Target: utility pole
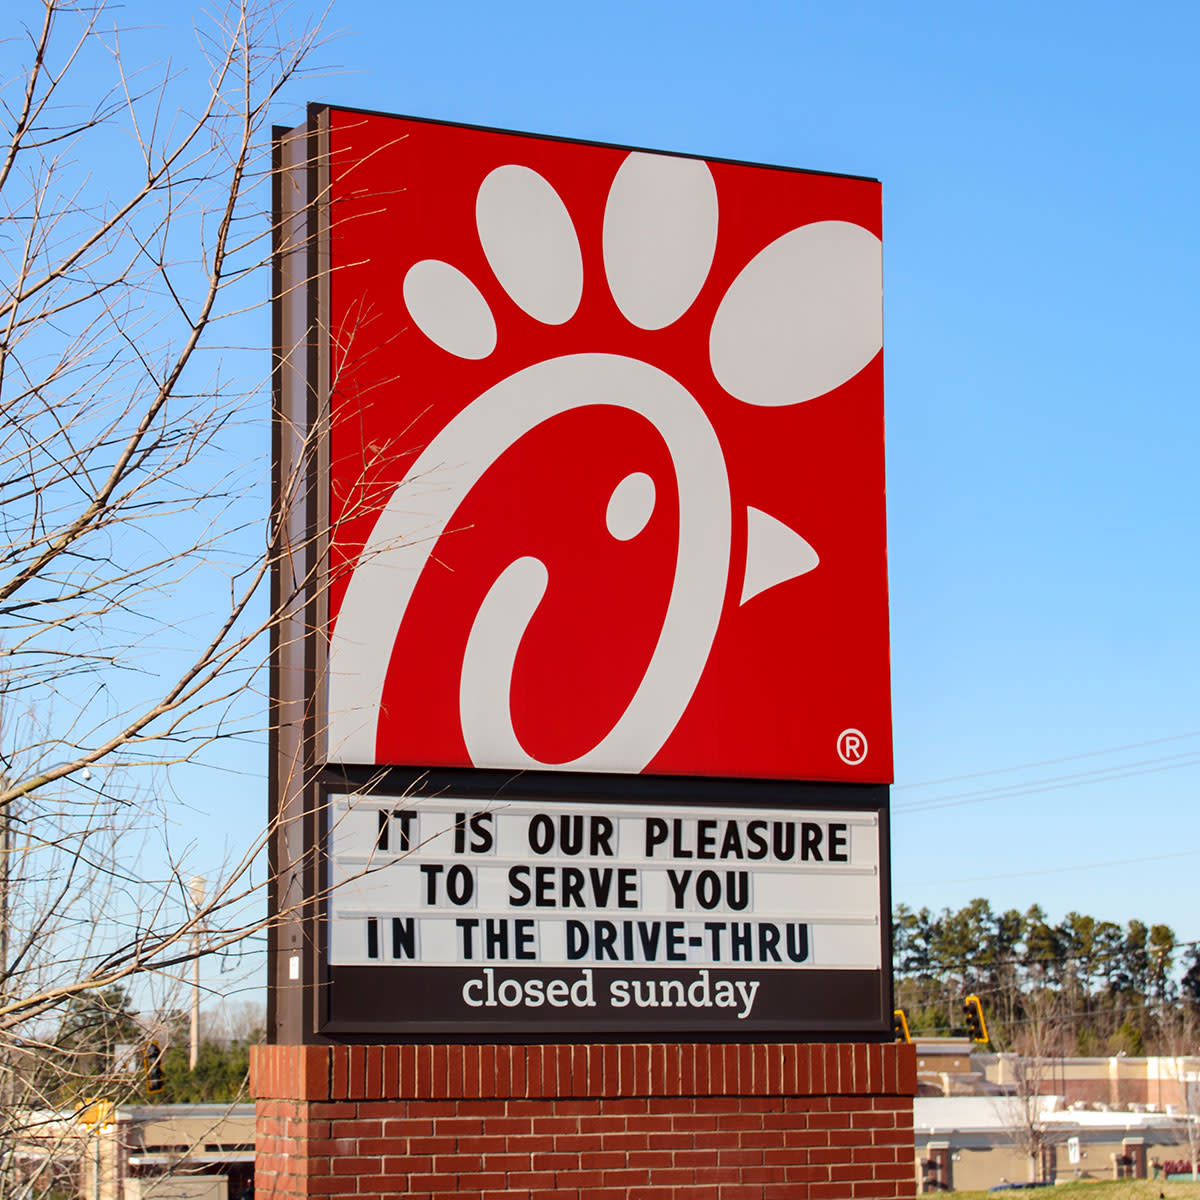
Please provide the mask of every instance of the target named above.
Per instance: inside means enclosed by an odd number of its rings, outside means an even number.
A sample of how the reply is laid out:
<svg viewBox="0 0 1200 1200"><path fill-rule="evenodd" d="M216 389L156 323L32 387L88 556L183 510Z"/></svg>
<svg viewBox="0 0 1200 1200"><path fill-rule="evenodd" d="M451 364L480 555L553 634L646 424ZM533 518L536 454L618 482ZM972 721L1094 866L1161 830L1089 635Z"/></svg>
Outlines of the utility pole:
<svg viewBox="0 0 1200 1200"><path fill-rule="evenodd" d="M188 889L195 912L196 922L191 940L193 975L190 1030L189 1069L194 1071L198 1062L199 1040L200 968L200 933L199 920L205 897L206 879L200 875L189 879Z"/></svg>
<svg viewBox="0 0 1200 1200"><path fill-rule="evenodd" d="M9 897L10 875L10 822L9 805L4 805L0 810L0 1004L6 999L8 990L9 948ZM7 787L7 779L0 776L0 786Z"/></svg>
<svg viewBox="0 0 1200 1200"><path fill-rule="evenodd" d="M11 836L10 805L4 805L0 810L0 1006L6 1001L8 994L9 953L10 935L9 923L10 917L10 842ZM6 1047L0 1045L0 1190L6 1189L9 1175L13 1162L12 1157L13 1147L7 1134L7 1120L3 1114L10 1111L13 1095L10 1063ZM0 775L0 786L7 790L8 780L7 775Z"/></svg>

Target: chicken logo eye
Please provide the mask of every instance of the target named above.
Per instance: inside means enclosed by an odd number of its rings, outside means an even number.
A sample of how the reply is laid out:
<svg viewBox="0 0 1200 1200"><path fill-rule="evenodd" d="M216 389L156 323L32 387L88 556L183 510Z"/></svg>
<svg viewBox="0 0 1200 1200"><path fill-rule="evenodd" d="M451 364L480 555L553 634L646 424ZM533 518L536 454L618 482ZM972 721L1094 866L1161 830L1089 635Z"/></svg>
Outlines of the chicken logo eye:
<svg viewBox="0 0 1200 1200"><path fill-rule="evenodd" d="M329 754L334 761L375 762L389 654L406 620L414 591L462 502L508 452L551 420L587 409L619 408L648 423L666 448L673 480L632 470L613 488L602 518L609 537L627 543L642 535L664 488L672 488L678 504L678 536L670 592L653 649L623 711L607 729L595 729L591 747L565 761L545 762L528 752L514 721L511 684L522 641L543 600L554 566L533 554L517 555L496 575L473 616L459 668L458 718L472 765L596 771L642 771L658 755L688 708L728 611L771 588L818 568L820 554L801 533L756 506L736 502L727 455L707 410L685 385L645 355L592 351L549 356L496 379L429 439L383 507L353 567L330 639L328 665ZM575 220L548 179L528 167L508 163L488 172L477 191L476 232L494 282L522 313L547 327L570 327L588 287L605 285L627 325L646 334L669 330L689 312L708 282L720 228L717 186L707 163L634 151L624 159L609 188L601 233L605 280L588 279ZM730 401L765 410L798 405L837 388L869 364L881 347L879 240L856 223L827 220L798 225L755 253L726 288L707 321L711 373ZM452 362L487 364L504 334L503 324L477 283L451 262L428 258L410 265L402 282L404 303L416 328ZM730 580L735 523L746 548L740 579Z"/></svg>

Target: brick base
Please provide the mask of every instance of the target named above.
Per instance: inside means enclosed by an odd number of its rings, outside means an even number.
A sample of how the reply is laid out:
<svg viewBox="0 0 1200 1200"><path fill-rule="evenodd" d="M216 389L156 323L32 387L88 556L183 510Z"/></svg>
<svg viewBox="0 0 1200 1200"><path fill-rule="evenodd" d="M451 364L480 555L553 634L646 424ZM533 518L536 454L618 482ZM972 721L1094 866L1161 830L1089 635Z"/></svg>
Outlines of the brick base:
<svg viewBox="0 0 1200 1200"><path fill-rule="evenodd" d="M334 1196L431 1198L452 1195L472 1200L669 1200L759 1200L801 1200L914 1196L912 1098L916 1087L912 1046L772 1044L749 1045L365 1046L265 1046L252 1048L252 1087L257 1103L256 1195L262 1200Z"/></svg>

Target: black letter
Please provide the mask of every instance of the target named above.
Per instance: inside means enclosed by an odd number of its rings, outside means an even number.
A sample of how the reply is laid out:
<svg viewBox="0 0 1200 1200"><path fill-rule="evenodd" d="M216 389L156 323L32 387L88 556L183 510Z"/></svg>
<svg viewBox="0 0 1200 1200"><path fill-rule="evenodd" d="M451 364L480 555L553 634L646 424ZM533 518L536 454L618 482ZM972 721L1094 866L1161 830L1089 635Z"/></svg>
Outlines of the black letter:
<svg viewBox="0 0 1200 1200"><path fill-rule="evenodd" d="M446 882L447 894L453 903L460 906L470 901L474 890L474 883L471 870L462 864L456 864L449 869Z"/></svg>
<svg viewBox="0 0 1200 1200"><path fill-rule="evenodd" d="M528 830L528 838L530 846L537 854L546 854L554 845L554 828L552 818L545 814L539 814L531 820Z"/></svg>
<svg viewBox="0 0 1200 1200"><path fill-rule="evenodd" d="M464 958L469 959L473 958L472 933L479 923L478 918L456 919L456 925L460 930L462 935Z"/></svg>
<svg viewBox="0 0 1200 1200"><path fill-rule="evenodd" d="M687 884L691 874L690 870L683 871L681 880L673 869L667 869L668 881L673 893L674 905L677 909L682 909L684 905L684 898Z"/></svg>
<svg viewBox="0 0 1200 1200"><path fill-rule="evenodd" d="M823 861L820 849L821 835L820 826L814 823L804 822L802 826L802 861L808 861L810 857L817 861Z"/></svg>
<svg viewBox="0 0 1200 1200"><path fill-rule="evenodd" d="M846 849L847 843L846 830L848 826L844 824L830 824L829 829L829 862L849 862L849 856Z"/></svg>
<svg viewBox="0 0 1200 1200"><path fill-rule="evenodd" d="M795 825L790 821L773 821L772 826L772 838L775 857L781 861L789 861L795 853Z"/></svg>
<svg viewBox="0 0 1200 1200"><path fill-rule="evenodd" d="M392 919L392 959L415 958L415 936L414 921L412 917Z"/></svg>
<svg viewBox="0 0 1200 1200"><path fill-rule="evenodd" d="M666 946L666 954L668 961L686 961L687 954L684 945L684 923L680 921L667 921L666 926L667 941Z"/></svg>
<svg viewBox="0 0 1200 1200"><path fill-rule="evenodd" d="M759 923L759 961L765 962L769 959L778 962L782 961L778 948L780 940L780 930L772 923Z"/></svg>
<svg viewBox="0 0 1200 1200"><path fill-rule="evenodd" d="M469 849L474 853L487 853L493 846L493 836L491 828L493 818L491 813L486 812L474 813L470 819L470 828L474 838Z"/></svg>
<svg viewBox="0 0 1200 1200"><path fill-rule="evenodd" d="M530 888L523 877L529 872L530 868L524 865L519 865L509 868L508 878L511 889L509 903L513 906L524 906L528 904L531 896Z"/></svg>
<svg viewBox="0 0 1200 1200"><path fill-rule="evenodd" d="M569 960L576 960L586 957L588 944L588 935L586 927L583 922L576 920L568 920L566 924L567 956Z"/></svg>
<svg viewBox="0 0 1200 1200"><path fill-rule="evenodd" d="M437 877L444 868L441 864L421 864L421 870L426 878L427 885L426 904L433 905L437 904Z"/></svg>
<svg viewBox="0 0 1200 1200"><path fill-rule="evenodd" d="M666 821L660 818L647 818L645 829L646 834L645 845L645 851L646 857L653 857L653 852L655 847L666 842L668 835L668 827Z"/></svg>
<svg viewBox="0 0 1200 1200"><path fill-rule="evenodd" d="M731 820L726 822L726 828L721 847L720 855L721 859L732 858L742 859L743 853L740 836L740 829L737 821Z"/></svg>
<svg viewBox="0 0 1200 1200"><path fill-rule="evenodd" d="M561 815L560 820L560 848L563 853L574 856L582 852L584 847L583 816L575 813L575 815Z"/></svg>
<svg viewBox="0 0 1200 1200"><path fill-rule="evenodd" d="M582 869L574 867L563 867L562 872L562 890L561 903L564 908L574 906L583 908L587 906L582 893L586 877Z"/></svg>
<svg viewBox="0 0 1200 1200"><path fill-rule="evenodd" d="M614 826L612 820L605 816L593 816L591 823L591 841L590 852L593 857L602 853L607 856L612 856L614 852L611 845L611 838L614 831Z"/></svg>
<svg viewBox="0 0 1200 1200"><path fill-rule="evenodd" d="M534 945L535 927L535 921L527 919L522 919L514 921L515 933L515 957L520 960L534 960L537 956Z"/></svg>
<svg viewBox="0 0 1200 1200"><path fill-rule="evenodd" d="M596 908L608 908L608 898L612 887L613 873L613 868L601 868L590 867L589 874Z"/></svg>
<svg viewBox="0 0 1200 1200"><path fill-rule="evenodd" d="M748 853L747 857L752 860L761 860L767 856L768 848L764 835L766 824L763 820L752 820L749 824L747 830L747 839L752 848Z"/></svg>
<svg viewBox="0 0 1200 1200"><path fill-rule="evenodd" d="M809 950L807 925L802 923L789 923L787 927L787 952L790 960L798 963L807 960Z"/></svg>
<svg viewBox="0 0 1200 1200"><path fill-rule="evenodd" d="M705 910L712 910L720 904L720 883L716 872L711 870L705 870L698 875L695 889L698 902Z"/></svg>

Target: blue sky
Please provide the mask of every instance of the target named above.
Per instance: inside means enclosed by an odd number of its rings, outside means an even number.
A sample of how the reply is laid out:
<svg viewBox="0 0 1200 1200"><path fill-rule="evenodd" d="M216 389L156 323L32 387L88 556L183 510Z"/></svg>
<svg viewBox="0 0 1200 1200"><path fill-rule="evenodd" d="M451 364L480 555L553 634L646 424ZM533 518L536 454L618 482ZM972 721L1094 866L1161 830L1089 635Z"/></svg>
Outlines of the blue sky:
<svg viewBox="0 0 1200 1200"><path fill-rule="evenodd" d="M1054 917L1076 907L1106 919L1167 920L1185 940L1200 937L1191 882L1200 863L1200 742L1196 462L1200 417L1189 350L1199 314L1193 61L1200 12L1188 4L1087 4L679 3L390 5L339 0L327 24L341 35L324 56L342 68L308 85L309 98L451 120L874 176L884 181L885 342L895 739L894 897L911 905L956 906L981 893L1000 908L1041 902Z"/></svg>
<svg viewBox="0 0 1200 1200"><path fill-rule="evenodd" d="M394 3L334 0L325 25L336 37L318 56L327 69L291 91L276 120L298 122L306 99L603 141L875 176L884 185L885 342L896 786L894 793L894 900L938 908L984 894L999 908L1040 903L1056 918L1073 908L1111 920L1166 920L1183 940L1200 938L1192 881L1200 864L1200 741L1196 461L1200 416L1190 351L1199 319L1195 62L1200 12L1193 4L895 3ZM187 14L134 0L125 12L148 25L138 53L184 44ZM225 828L252 828L263 785L249 756Z"/></svg>

